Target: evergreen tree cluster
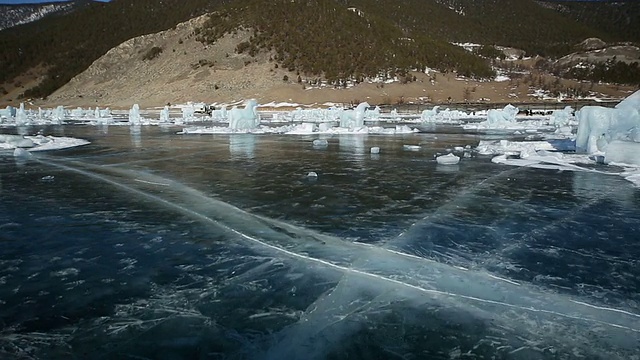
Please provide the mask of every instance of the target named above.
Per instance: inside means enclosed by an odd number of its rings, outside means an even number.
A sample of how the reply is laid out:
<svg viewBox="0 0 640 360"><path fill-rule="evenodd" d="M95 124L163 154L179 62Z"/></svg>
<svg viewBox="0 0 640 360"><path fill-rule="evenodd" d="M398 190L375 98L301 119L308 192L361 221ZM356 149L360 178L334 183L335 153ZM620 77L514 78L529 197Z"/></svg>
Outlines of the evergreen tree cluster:
<svg viewBox="0 0 640 360"><path fill-rule="evenodd" d="M406 76L409 70L430 67L446 71L455 70L471 77L487 78L494 74L487 61L465 51L459 47L421 32L408 30L388 19L383 8L374 1L358 6L350 6L335 0L277 0L267 3L257 0L235 1L214 14L198 32L198 39L205 43L213 43L226 33L232 32L239 27L254 30L252 37L237 47L236 52L253 55L262 50L273 51L275 61L288 70L302 72L306 75L316 77L322 76L330 82L337 83L347 79L361 81L366 77L387 76Z"/></svg>
<svg viewBox="0 0 640 360"><path fill-rule="evenodd" d="M548 6L555 8L556 11L582 24L609 34L613 41L618 41L640 43L640 1L634 0L606 1L572 1L550 0L541 0Z"/></svg>
<svg viewBox="0 0 640 360"><path fill-rule="evenodd" d="M595 63L581 64L581 66L575 66L566 71L557 71L558 75L568 78L583 80L587 80L593 82L603 82L621 84L635 85L640 87L640 68L638 62L628 63L611 59L602 63Z"/></svg>

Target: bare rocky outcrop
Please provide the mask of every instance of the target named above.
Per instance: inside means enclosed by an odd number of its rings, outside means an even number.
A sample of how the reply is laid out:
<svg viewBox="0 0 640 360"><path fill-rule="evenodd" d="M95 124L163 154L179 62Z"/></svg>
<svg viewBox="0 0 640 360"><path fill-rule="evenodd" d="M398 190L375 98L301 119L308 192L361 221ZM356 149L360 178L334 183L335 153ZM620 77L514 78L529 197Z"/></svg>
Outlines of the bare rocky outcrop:
<svg viewBox="0 0 640 360"><path fill-rule="evenodd" d="M577 48L584 50L567 55L558 60L558 64L564 66L580 62L601 63L611 60L619 61L629 63L640 62L640 47L630 44L619 44L609 45L597 38L589 38L577 45Z"/></svg>
<svg viewBox="0 0 640 360"><path fill-rule="evenodd" d="M579 44L578 43L577 48L581 49L586 51L599 49L603 48L607 46L607 43L598 38L587 38Z"/></svg>

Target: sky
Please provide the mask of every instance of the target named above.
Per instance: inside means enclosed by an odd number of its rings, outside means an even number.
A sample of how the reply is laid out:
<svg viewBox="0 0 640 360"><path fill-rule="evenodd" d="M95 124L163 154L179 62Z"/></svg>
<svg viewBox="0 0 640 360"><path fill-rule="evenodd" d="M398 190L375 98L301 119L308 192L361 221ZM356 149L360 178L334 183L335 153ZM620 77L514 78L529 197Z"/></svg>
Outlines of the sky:
<svg viewBox="0 0 640 360"><path fill-rule="evenodd" d="M55 2L66 2L71 0L0 0L0 4L8 5L25 4L50 3ZM111 0L95 0L94 1L108 2Z"/></svg>

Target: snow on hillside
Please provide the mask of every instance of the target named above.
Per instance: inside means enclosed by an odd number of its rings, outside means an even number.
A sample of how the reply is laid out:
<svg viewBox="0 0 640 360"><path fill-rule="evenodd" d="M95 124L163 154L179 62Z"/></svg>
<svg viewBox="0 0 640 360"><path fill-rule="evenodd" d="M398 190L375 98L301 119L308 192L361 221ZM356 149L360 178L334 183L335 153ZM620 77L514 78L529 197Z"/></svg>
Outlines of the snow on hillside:
<svg viewBox="0 0 640 360"><path fill-rule="evenodd" d="M34 5L24 5L20 6L10 5L4 5L0 6L3 9L0 13L0 31L18 25L32 22L40 19L49 14L60 11L66 10L72 7L72 3L56 3L58 4Z"/></svg>

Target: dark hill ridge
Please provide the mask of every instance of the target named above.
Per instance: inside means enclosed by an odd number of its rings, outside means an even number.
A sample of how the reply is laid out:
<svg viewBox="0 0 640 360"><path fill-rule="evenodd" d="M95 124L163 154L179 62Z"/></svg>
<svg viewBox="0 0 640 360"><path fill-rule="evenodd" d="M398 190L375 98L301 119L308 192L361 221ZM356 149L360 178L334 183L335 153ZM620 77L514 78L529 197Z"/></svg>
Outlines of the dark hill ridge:
<svg viewBox="0 0 640 360"><path fill-rule="evenodd" d="M623 41L640 42L640 1L634 0L600 1L582 1L560 0L539 0L538 3L548 7L567 17L571 18L581 23L593 28L598 29L609 34L617 41Z"/></svg>
<svg viewBox="0 0 640 360"><path fill-rule="evenodd" d="M472 77L485 77L493 75L487 60L453 46L450 42L471 42L509 46L523 49L530 55L563 56L570 52L573 45L589 37L600 37L607 41L619 39L602 31L591 29L555 11L530 0L405 0L391 1L369 0L275 0L114 0L109 3L89 3L65 15L47 17L39 21L0 31L0 83L5 83L39 65L47 69L48 73L39 86L25 92L26 97L45 97L84 70L95 60L117 45L131 38L160 31L207 12L213 12L212 21L197 33L204 43L214 41L220 36L241 26L255 30L254 36L236 50L251 54L264 49L275 51L274 64L315 76L323 76L336 82L345 78L361 78L383 72L404 75L407 69L429 67L456 71Z"/></svg>

